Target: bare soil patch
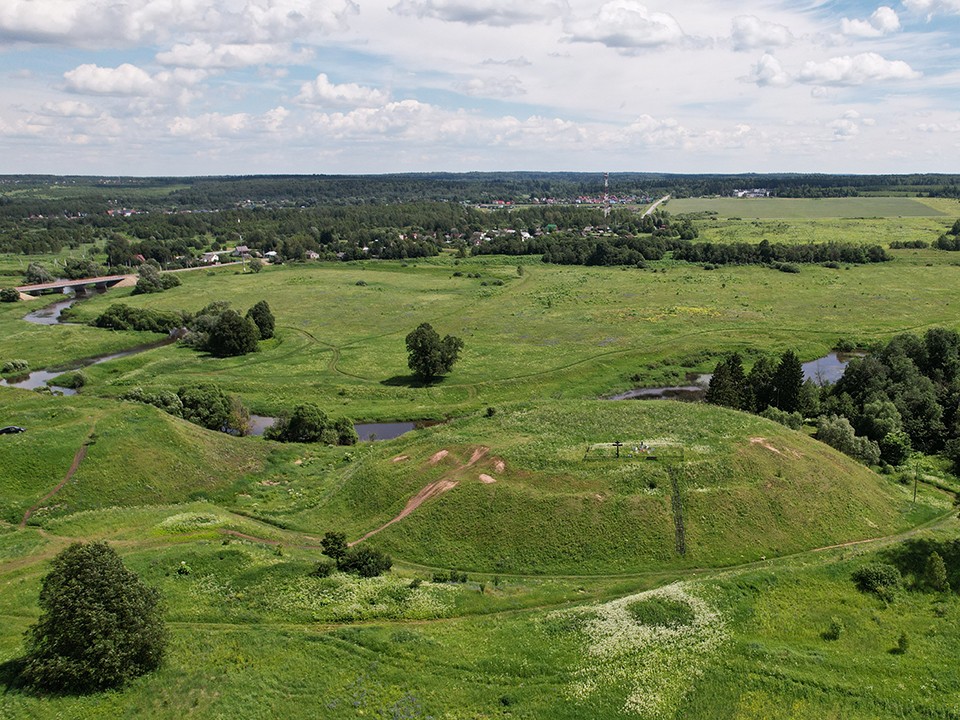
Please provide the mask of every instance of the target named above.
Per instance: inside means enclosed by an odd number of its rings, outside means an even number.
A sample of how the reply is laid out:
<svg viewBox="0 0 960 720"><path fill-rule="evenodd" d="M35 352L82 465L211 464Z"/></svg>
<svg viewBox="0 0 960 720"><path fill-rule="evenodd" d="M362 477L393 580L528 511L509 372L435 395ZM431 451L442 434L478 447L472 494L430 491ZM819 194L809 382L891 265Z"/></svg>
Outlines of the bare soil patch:
<svg viewBox="0 0 960 720"><path fill-rule="evenodd" d="M431 465L435 465L449 454L449 450L443 449L434 454L430 459L429 462Z"/></svg>
<svg viewBox="0 0 960 720"><path fill-rule="evenodd" d="M771 445L769 443L766 438L760 437L751 437L749 441L753 444L758 444L763 447L779 455L783 455L783 452Z"/></svg>
<svg viewBox="0 0 960 720"><path fill-rule="evenodd" d="M399 455L393 458L392 458L391 462L396 463L404 461L409 459L409 455Z"/></svg>
<svg viewBox="0 0 960 720"><path fill-rule="evenodd" d="M457 486L458 482L450 480L440 480L426 486L416 495L410 499L405 507L397 516L380 527L369 532L357 540L348 544L351 546L361 542L408 516L421 505L428 500L432 498L440 495L452 489Z"/></svg>
<svg viewBox="0 0 960 720"><path fill-rule="evenodd" d="M498 458L494 458L494 468L497 473L503 473L505 470L505 463L502 459Z"/></svg>
<svg viewBox="0 0 960 720"><path fill-rule="evenodd" d="M480 481L485 484L491 484L496 482L496 479L491 476L487 474L480 474L479 477Z"/></svg>

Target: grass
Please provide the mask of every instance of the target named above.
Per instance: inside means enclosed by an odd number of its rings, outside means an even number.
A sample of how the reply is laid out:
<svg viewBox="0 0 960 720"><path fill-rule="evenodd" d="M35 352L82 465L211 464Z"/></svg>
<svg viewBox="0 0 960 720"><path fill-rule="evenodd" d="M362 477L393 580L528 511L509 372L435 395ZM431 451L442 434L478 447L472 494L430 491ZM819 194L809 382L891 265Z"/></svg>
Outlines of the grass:
<svg viewBox="0 0 960 720"><path fill-rule="evenodd" d="M389 522L423 489L433 483L456 482L455 486L369 541L411 562L490 573L609 574L736 564L854 539L877 537L930 519L949 510L947 501L926 489L922 504L911 506L911 488L878 476L814 440L764 419L705 406L663 402L555 401L503 407L492 419L482 414L410 434L391 442L359 448L350 461L317 468L275 467L268 487L253 481L238 497L238 507L260 518L306 532L342 528L352 540ZM583 461L585 447L625 428L655 448L684 451L682 462L638 461L625 456L623 460ZM676 473L682 497L687 553L677 555L670 472Z"/></svg>
<svg viewBox="0 0 960 720"><path fill-rule="evenodd" d="M279 320L279 336L251 357L220 360L172 346L86 368L89 381L78 396L58 398L0 387L0 418L28 429L0 440L0 718L241 717L812 718L957 718L960 668L951 658L960 639L960 597L924 590L918 569L933 548L945 558L952 587L960 588L960 531L947 493L960 485L936 458L922 462L919 503L911 504L912 486L872 472L803 435L756 417L705 406L594 400L631 384L672 384L735 348L750 358L792 347L806 360L821 355L843 336L859 343L937 324L957 328L954 254L911 250L882 266L833 270L808 266L796 277L757 268L703 269L661 261L647 271L556 267L529 262L518 277L515 258L287 266L244 277L231 269L183 274L184 285L159 296L133 297L118 288L79 307L90 318L112 302L192 310L221 297L244 309L266 296ZM10 662L22 654L23 631L37 618L39 585L53 555L75 540L105 539L163 596L173 644L163 668L117 692L85 697L39 697L12 686ZM111 399L131 386L168 387L199 379L216 381L268 415L307 399L357 419L459 418L388 442L346 448L288 445L211 433L150 408ZM138 344L156 336L74 326L36 327L22 323L27 303L0 305L0 359L25 358L35 369ZM396 567L386 579L314 578L322 533L337 528L354 540L394 518L428 483L458 484L366 541L393 554ZM956 214L954 202L923 200L945 215L860 221L790 219L780 236L800 242L813 227L821 238L933 238ZM449 378L425 388L407 379L402 337L423 320L466 339L466 353ZM849 577L858 566L880 560L902 568L906 588L889 602L858 592ZM623 438L661 448L669 462L605 459L582 461L587 446ZM771 238L780 220L707 222L706 237ZM82 446L88 452L71 480L18 529L22 515L55 487ZM677 554L674 495L681 500L687 555ZM467 583L431 583L438 567L468 572ZM904 632L910 640L907 653L891 653ZM481 272L482 279L454 278L454 270ZM834 621L844 628L834 640L826 637ZM503 287L479 285L483 279L504 279Z"/></svg>
<svg viewBox="0 0 960 720"><path fill-rule="evenodd" d="M176 388L186 382L214 379L262 414L279 414L307 394L331 414L344 414L356 420L413 420L461 414L516 399L595 397L637 385L678 384L689 371L709 371L723 353L737 350L749 357L793 348L806 360L824 355L842 336L860 342L886 338L905 329L920 331L934 325L956 326L951 306L960 303L960 284L947 281L957 271L952 252L896 251L897 260L879 266L839 269L807 267L797 276L756 267L728 267L708 272L698 267L664 262L648 270L533 265L519 278L512 258L487 258L464 261L457 266L444 257L406 267L397 262L272 267L254 277L225 271L183 274L184 285L156 296L133 296L121 288L80 304L77 314L88 320L115 302L169 309L196 310L214 299L228 300L243 311L259 299L268 299L278 322L277 336L253 356L221 360L175 346L90 368L86 394L117 395L135 386ZM18 304L0 309L0 358L24 353L35 368L51 358L77 357L144 341L143 333L114 333L86 327L23 327ZM403 338L422 321L465 340L463 356L450 375L426 388L410 379ZM452 277L456 266L505 280L504 287L481 286L482 280Z"/></svg>
<svg viewBox="0 0 960 720"><path fill-rule="evenodd" d="M813 199L797 198L690 198L669 200L665 207L671 214L714 212L726 218L817 220L839 218L893 218L938 217L946 214L942 201L930 201L904 197L854 197ZM951 205L956 208L956 202Z"/></svg>

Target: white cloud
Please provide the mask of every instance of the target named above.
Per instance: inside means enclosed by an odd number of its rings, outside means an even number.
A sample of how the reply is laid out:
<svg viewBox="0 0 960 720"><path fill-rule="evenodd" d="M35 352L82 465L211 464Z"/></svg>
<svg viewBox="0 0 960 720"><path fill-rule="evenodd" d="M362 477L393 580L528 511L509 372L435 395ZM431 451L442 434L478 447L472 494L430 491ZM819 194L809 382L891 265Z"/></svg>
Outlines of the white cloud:
<svg viewBox="0 0 960 720"><path fill-rule="evenodd" d="M344 27L348 17L358 11L352 0L246 0L242 2L212 3L207 0L127 0L121 3L114 0L4 0L0 5L0 39L8 42L61 44L75 46L114 47L140 42L153 44L169 38L200 37L229 37L234 42L272 42L312 37Z"/></svg>
<svg viewBox="0 0 960 720"><path fill-rule="evenodd" d="M237 135L251 126L251 116L245 113L239 113L228 115L223 115L219 113L210 113L195 117L179 116L173 119L168 126L169 133L173 136L187 137L208 140L217 138L227 135Z"/></svg>
<svg viewBox="0 0 960 720"><path fill-rule="evenodd" d="M195 40L188 44L176 44L168 51L158 53L156 59L160 64L182 67L210 69L222 69L237 68L267 64L302 64L310 60L313 55L309 50L294 51L289 45L283 44L278 45L265 43L242 44L236 43L213 45L201 40Z"/></svg>
<svg viewBox="0 0 960 720"><path fill-rule="evenodd" d="M873 52L849 56L834 57L824 62L807 61L795 78L800 82L809 84L833 86L853 86L876 82L896 80L907 80L919 78L922 74L912 69L905 61L890 61Z"/></svg>
<svg viewBox="0 0 960 720"><path fill-rule="evenodd" d="M359 107L374 107L383 105L388 99L389 95L381 90L364 87L354 83L336 84L331 83L326 74L321 73L313 81L303 84L297 97L296 102L307 105Z"/></svg>
<svg viewBox="0 0 960 720"><path fill-rule="evenodd" d="M514 75L503 77L473 78L457 86L458 89L468 95L480 97L503 98L520 96L526 93L520 80Z"/></svg>
<svg viewBox="0 0 960 720"><path fill-rule="evenodd" d="M780 24L762 21L753 15L743 15L734 18L732 22L731 38L735 50L740 51L763 48L782 47L788 46L793 43L794 38L788 27Z"/></svg>
<svg viewBox="0 0 960 720"><path fill-rule="evenodd" d="M97 109L86 103L80 101L69 100L44 103L41 108L41 113L47 115L68 118L90 118L98 116L100 113Z"/></svg>
<svg viewBox="0 0 960 720"><path fill-rule="evenodd" d="M676 44L686 39L686 35L675 18L669 14L649 11L645 6L633 0L613 0L603 5L593 17L577 20L572 20L564 26L571 42L596 42L623 52L627 52Z"/></svg>
<svg viewBox="0 0 960 720"><path fill-rule="evenodd" d="M866 20L843 18L841 22L841 32L845 35L854 37L869 38L879 37L901 30L901 25L897 13L891 8L887 6L881 6Z"/></svg>
<svg viewBox="0 0 960 720"><path fill-rule="evenodd" d="M79 93L100 95L149 96L154 90L154 81L150 74L136 66L126 63L114 68L100 67L94 64L85 64L63 74L69 91Z"/></svg>
<svg viewBox="0 0 960 720"><path fill-rule="evenodd" d="M911 11L927 15L928 19L934 15L939 14L953 15L954 14L960 14L960 0L903 0L904 6Z"/></svg>
<svg viewBox="0 0 960 720"><path fill-rule="evenodd" d="M564 6L559 0L555 2L548 0L530 0L521 3L514 0L402 0L391 8L391 11L400 15L433 18L448 22L456 22L472 25L509 26L548 22L560 15Z"/></svg>
<svg viewBox="0 0 960 720"><path fill-rule="evenodd" d="M792 84L793 80L789 73L786 72L777 58L767 52L760 59L753 68L753 73L746 79L762 87L786 87Z"/></svg>

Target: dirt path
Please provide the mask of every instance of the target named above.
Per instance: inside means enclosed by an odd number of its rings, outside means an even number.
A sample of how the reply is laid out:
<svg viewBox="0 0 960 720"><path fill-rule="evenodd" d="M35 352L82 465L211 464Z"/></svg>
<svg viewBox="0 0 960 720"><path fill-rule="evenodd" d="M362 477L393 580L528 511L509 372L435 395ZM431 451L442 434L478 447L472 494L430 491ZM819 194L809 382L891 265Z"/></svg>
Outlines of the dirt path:
<svg viewBox="0 0 960 720"><path fill-rule="evenodd" d="M408 501L403 510L395 517L383 525L367 533L355 541L347 544L352 547L407 517L425 502L451 490L459 484L458 480L451 479L452 475L474 465L489 453L490 447L480 446L475 448L469 460L455 469L439 480L427 485ZM434 454L427 462L431 465L435 465L449 454L449 450L443 449Z"/></svg>
<svg viewBox="0 0 960 720"><path fill-rule="evenodd" d="M58 493L72 477L87 454L87 444L93 434L93 427L91 430L80 449L76 452L71 465L64 477L58 485L37 503L26 511L18 526L21 529L25 528L30 516L44 504L48 500Z"/></svg>

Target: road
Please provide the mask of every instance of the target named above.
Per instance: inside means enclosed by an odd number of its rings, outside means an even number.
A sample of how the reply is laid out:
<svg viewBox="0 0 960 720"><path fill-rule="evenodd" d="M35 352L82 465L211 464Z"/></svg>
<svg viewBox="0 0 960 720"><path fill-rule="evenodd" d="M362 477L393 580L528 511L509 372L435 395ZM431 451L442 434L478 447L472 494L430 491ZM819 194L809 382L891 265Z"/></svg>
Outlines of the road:
<svg viewBox="0 0 960 720"><path fill-rule="evenodd" d="M655 202L644 212L642 217L646 217L654 212L658 206L670 199L671 196L668 194L663 197Z"/></svg>

